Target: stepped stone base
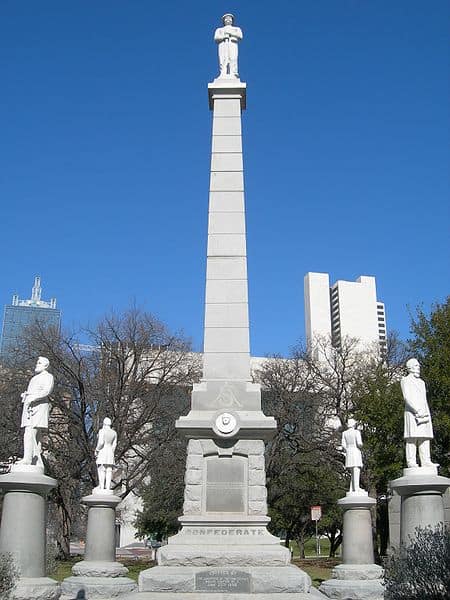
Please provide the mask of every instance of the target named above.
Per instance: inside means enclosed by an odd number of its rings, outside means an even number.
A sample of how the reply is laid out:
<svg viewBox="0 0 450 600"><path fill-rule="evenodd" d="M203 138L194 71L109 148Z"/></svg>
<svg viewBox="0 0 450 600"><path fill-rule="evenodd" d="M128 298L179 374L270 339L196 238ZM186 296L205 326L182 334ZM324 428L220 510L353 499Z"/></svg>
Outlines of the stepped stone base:
<svg viewBox="0 0 450 600"><path fill-rule="evenodd" d="M76 597L77 593L81 590L85 591L87 600L96 599L109 599L121 597L136 590L137 586L134 581L126 577L96 577L72 576L65 579L62 584L62 598L72 599Z"/></svg>
<svg viewBox="0 0 450 600"><path fill-rule="evenodd" d="M176 598L175 594L181 594L180 598L195 598L200 597L204 600L213 594L215 600L222 596L226 599L240 596L255 599L262 595L279 599L287 594L291 600L297 599L298 594L305 594L311 599L311 579L305 572L290 563L290 551L280 544L279 539L268 532L266 527L268 516L257 516L236 517L232 520L224 514L213 521L205 518L202 523L199 518L182 516L184 526L180 532L169 539L169 543L158 550L158 566L142 571L139 577L139 598L147 598L141 594L156 594L155 598Z"/></svg>
<svg viewBox="0 0 450 600"><path fill-rule="evenodd" d="M127 596L122 600L274 600L273 594L269 593L254 594L202 593L184 593L162 592L144 592ZM326 597L314 588L312 588L310 593L285 593L277 594L276 600L317 600L321 599L326 600Z"/></svg>
<svg viewBox="0 0 450 600"><path fill-rule="evenodd" d="M244 594L248 595L263 594L277 595L282 594L308 593L311 587L311 580L307 574L293 565L281 567L251 567L237 566L224 568L190 567L155 567L142 572L139 577L139 592L161 592L197 594L201 595L214 593L231 594Z"/></svg>
<svg viewBox="0 0 450 600"><path fill-rule="evenodd" d="M288 549L279 545L245 546L224 546L215 545L208 548L202 547L192 547L177 545L161 547L158 557L159 566L170 567L184 567L213 566L222 567L227 566L284 567L290 564L290 553Z"/></svg>
<svg viewBox="0 0 450 600"><path fill-rule="evenodd" d="M61 592L60 586L58 582L48 577L24 578L20 578L14 591L12 597L13 600L57 600L60 598Z"/></svg>
<svg viewBox="0 0 450 600"><path fill-rule="evenodd" d="M109 577L116 578L125 576L128 572L128 568L123 565L119 562L99 561L81 561L72 566L72 573L74 576L91 577Z"/></svg>
<svg viewBox="0 0 450 600"><path fill-rule="evenodd" d="M383 574L383 569L379 566L374 564L362 565L341 564L335 567L332 572L332 579L326 581L321 584L319 589L326 597L338 600L383 600L384 596L384 588L381 578Z"/></svg>

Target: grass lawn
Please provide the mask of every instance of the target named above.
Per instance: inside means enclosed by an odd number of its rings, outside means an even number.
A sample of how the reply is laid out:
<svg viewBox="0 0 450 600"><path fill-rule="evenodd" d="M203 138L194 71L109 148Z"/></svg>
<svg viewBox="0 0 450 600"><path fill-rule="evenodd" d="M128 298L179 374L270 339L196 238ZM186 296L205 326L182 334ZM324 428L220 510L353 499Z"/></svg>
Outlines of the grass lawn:
<svg viewBox="0 0 450 600"><path fill-rule="evenodd" d="M317 557L316 550L316 542L315 538L311 538L305 542L305 557ZM327 538L321 538L320 542L321 553L320 558L327 558L329 554L330 544ZM297 543L292 541L290 544L290 548L293 552L294 558L299 557L299 552ZM340 547L337 552L338 557L340 553Z"/></svg>
<svg viewBox="0 0 450 600"><path fill-rule="evenodd" d="M314 587L318 587L324 581L331 578L331 572L334 566L340 562L339 560L318 557L320 558L293 559L293 564L294 564L306 572L311 578Z"/></svg>

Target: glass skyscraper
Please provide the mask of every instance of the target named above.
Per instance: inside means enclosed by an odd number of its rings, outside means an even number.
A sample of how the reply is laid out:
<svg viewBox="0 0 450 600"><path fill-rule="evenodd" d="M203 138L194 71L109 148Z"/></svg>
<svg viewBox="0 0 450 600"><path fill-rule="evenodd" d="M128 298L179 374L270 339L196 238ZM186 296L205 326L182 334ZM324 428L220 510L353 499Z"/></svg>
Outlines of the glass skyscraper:
<svg viewBox="0 0 450 600"><path fill-rule="evenodd" d="M13 295L12 301L11 305L6 305L4 309L4 315L0 347L0 354L1 358L5 359L11 356L20 345L25 329L37 321L48 326L60 327L61 315L60 310L56 308L56 299L52 298L49 302L41 299L42 290L40 277L38 275L35 279L31 299L21 300L17 294Z"/></svg>

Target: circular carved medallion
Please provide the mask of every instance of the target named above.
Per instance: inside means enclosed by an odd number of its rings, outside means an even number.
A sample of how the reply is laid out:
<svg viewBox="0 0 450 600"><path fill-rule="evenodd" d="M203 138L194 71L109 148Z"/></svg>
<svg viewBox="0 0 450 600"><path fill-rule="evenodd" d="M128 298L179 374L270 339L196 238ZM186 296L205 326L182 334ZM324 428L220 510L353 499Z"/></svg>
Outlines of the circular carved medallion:
<svg viewBox="0 0 450 600"><path fill-rule="evenodd" d="M224 434L231 433L235 428L237 423L236 419L232 414L228 413L222 413L216 418L215 425L218 431Z"/></svg>

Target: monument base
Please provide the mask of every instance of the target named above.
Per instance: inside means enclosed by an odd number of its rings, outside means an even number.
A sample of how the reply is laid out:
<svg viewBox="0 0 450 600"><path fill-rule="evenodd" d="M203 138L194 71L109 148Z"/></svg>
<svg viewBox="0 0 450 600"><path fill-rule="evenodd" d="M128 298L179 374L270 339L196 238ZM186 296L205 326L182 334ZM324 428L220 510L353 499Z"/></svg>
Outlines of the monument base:
<svg viewBox="0 0 450 600"><path fill-rule="evenodd" d="M192 593L154 592L144 592L142 593L134 594L124 597L123 600L275 600L272 593L243 594L237 593ZM276 600L326 600L326 597L314 588L312 588L310 593L281 593L276 595Z"/></svg>
<svg viewBox="0 0 450 600"><path fill-rule="evenodd" d="M119 562L99 561L84 561L84 560L75 564L72 568L72 572L73 576L82 577L90 577L115 578L124 577L128 572L128 568L123 565Z"/></svg>
<svg viewBox="0 0 450 600"><path fill-rule="evenodd" d="M23 577L25 578L20 578L12 595L12 600L59 600L61 592L60 587L58 582L48 577Z"/></svg>
<svg viewBox="0 0 450 600"><path fill-rule="evenodd" d="M331 579L321 584L320 591L324 594L326 598L330 598L336 600L384 600L384 588L380 580L345 580Z"/></svg>
<svg viewBox="0 0 450 600"><path fill-rule="evenodd" d="M60 600L68 599L72 599L76 597L79 591L84 590L88 599L107 599L121 597L125 594L128 594L136 590L137 586L135 582L126 577L78 576L72 576L67 578L63 581L61 589L63 594Z"/></svg>
<svg viewBox="0 0 450 600"><path fill-rule="evenodd" d="M287 594L291 595L299 592L308 593L311 588L311 580L307 574L293 565L281 567L238 567L230 568L180 567L154 567L142 572L139 577L139 592L162 592L196 594L204 598L204 594L243 594L247 595L262 594L278 595Z"/></svg>
<svg viewBox="0 0 450 600"><path fill-rule="evenodd" d="M256 594L267 594L278 597L282 594L309 593L311 588L311 579L305 572L290 563L290 551L280 544L280 540L268 532L266 526L269 517L218 517L214 520L204 517L190 518L184 516L179 519L184 523L182 530L177 534L169 538L169 543L158 550L158 566L143 571L139 578L139 592L166 593L179 593L203 595L208 594L246 594L252 597Z"/></svg>
<svg viewBox="0 0 450 600"><path fill-rule="evenodd" d="M358 564L354 565L348 564L342 564L335 567L332 572L332 579L326 581L321 584L319 589L326 597L338 600L383 600L384 596L384 587L381 580L383 573L383 569L379 566L375 564Z"/></svg>
<svg viewBox="0 0 450 600"><path fill-rule="evenodd" d="M343 528L343 542L342 551L343 563L335 567L332 572L332 578L322 583L318 589L327 597L338 600L384 600L384 587L382 581L383 569L374 563L374 557L372 535L372 523L370 511L376 504L376 500L362 490L358 493L348 494L337 502L344 509Z"/></svg>
<svg viewBox="0 0 450 600"><path fill-rule="evenodd" d="M86 541L85 560L77 563L72 567L72 575L64 580L61 587L64 598L74 598L80 590L84 590L89 600L98 598L107 599L119 597L136 590L137 586L135 582L127 577L128 569L116 560L115 539L115 509L122 499L107 490L100 490L96 488L92 494L82 498L82 502L89 507Z"/></svg>

